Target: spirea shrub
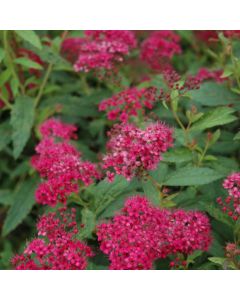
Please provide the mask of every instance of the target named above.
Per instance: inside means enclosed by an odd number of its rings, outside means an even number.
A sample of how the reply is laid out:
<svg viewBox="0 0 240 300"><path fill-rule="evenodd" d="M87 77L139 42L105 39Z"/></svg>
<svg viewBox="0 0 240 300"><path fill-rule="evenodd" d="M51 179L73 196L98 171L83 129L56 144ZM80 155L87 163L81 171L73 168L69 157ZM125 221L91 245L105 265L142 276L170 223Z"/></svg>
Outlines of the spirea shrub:
<svg viewBox="0 0 240 300"><path fill-rule="evenodd" d="M176 269L187 270L200 269L240 269L240 181L239 164L240 134L239 130L240 92L239 68L240 30L197 31L169 30L138 31L126 30L1 31L0 37L0 269L35 270L106 270Z"/></svg>

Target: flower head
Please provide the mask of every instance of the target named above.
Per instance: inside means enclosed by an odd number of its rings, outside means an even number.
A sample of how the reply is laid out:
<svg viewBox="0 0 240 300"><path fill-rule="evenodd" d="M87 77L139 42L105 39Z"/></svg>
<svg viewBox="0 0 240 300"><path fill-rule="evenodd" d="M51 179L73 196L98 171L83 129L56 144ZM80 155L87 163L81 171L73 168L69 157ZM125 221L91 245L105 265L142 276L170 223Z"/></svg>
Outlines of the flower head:
<svg viewBox="0 0 240 300"><path fill-rule="evenodd" d="M129 88L115 95L110 98L103 100L99 105L99 111L107 111L107 115L109 120L114 120L118 119L122 122L127 122L131 116L136 116L140 113L144 115L146 109L152 109L154 104L156 100L156 88L147 88L149 89L144 88L140 89L134 88Z"/></svg>
<svg viewBox="0 0 240 300"><path fill-rule="evenodd" d="M161 159L161 154L167 151L168 148L172 146L173 141L172 130L164 124L159 122L157 123L148 125L145 129L141 129L132 124L125 124L115 125L109 133L110 139L107 144L107 153L103 158L103 168L108 170L109 174L112 178L112 171L119 175L123 175L127 180L131 180L132 176L139 175L145 170L154 170Z"/></svg>
<svg viewBox="0 0 240 300"><path fill-rule="evenodd" d="M75 134L76 126L65 124L59 121L53 119L49 119L40 126L40 131L44 137L36 147L37 155L33 156L31 161L32 165L39 173L41 177L46 180L40 184L36 192L36 198L38 203L54 206L59 202L66 203L67 197L72 193L77 193L79 190L79 181L86 185L93 183L94 179L99 179L101 176L95 165L90 162L82 160L81 155L74 146L70 144L69 139L73 137L76 138ZM62 139L57 141L56 138L60 138Z"/></svg>
<svg viewBox="0 0 240 300"><path fill-rule="evenodd" d="M169 64L169 60L173 57L174 54L181 54L181 48L179 44L180 40L180 37L172 31L168 30L164 30L162 31L155 31L151 33L149 37L144 40L141 46L141 59L147 63L152 69L157 70L161 70Z"/></svg>
<svg viewBox="0 0 240 300"><path fill-rule="evenodd" d="M38 235L39 237L34 239L29 243L27 245L24 251L21 255L17 255L13 257L12 262L13 266L18 270L79 270L86 269L87 265L87 258L93 256L92 249L76 238L76 234L79 232L75 221L76 215L75 209L72 209L70 213L64 208L59 210L59 216L56 212L43 215L40 219L37 225Z"/></svg>
<svg viewBox="0 0 240 300"><path fill-rule="evenodd" d="M109 256L110 263L110 269L151 269L155 260L159 258L163 258L170 254L174 254L178 253L189 254L196 250L207 250L210 244L210 227L208 219L205 215L199 212L189 212L181 210L172 211L157 208L150 204L147 198L140 196L134 196L126 200L124 207L121 212L115 215L112 221L98 225L97 235L100 242L100 249Z"/></svg>

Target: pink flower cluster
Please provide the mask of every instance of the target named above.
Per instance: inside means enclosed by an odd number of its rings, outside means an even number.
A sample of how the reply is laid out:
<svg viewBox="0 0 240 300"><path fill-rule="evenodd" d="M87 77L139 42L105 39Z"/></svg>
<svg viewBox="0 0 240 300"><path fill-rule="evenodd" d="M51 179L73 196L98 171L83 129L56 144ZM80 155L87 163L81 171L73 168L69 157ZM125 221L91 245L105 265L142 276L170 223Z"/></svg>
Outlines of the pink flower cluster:
<svg viewBox="0 0 240 300"><path fill-rule="evenodd" d="M124 208L108 223L104 223L98 226L97 235L100 242L100 249L109 256L110 263L110 269L151 269L155 260L159 258L164 258L169 255L178 253L189 254L196 250L207 250L211 241L209 220L203 213L199 212L179 210L171 211L157 208L150 204L147 198L140 196L134 196L126 200Z"/></svg>
<svg viewBox="0 0 240 300"><path fill-rule="evenodd" d="M114 67L115 63L122 62L124 56L129 54L130 50L136 46L136 40L133 32L126 30L93 30L89 31L85 31L85 38L74 38L66 39L63 43L62 48L62 52L65 52L67 57L71 59L76 57L74 64L74 68L77 73L79 71L88 72L91 70L97 70L102 69L109 70Z"/></svg>
<svg viewBox="0 0 240 300"><path fill-rule="evenodd" d="M143 116L145 112L145 108L152 109L156 100L156 88L145 88L139 89L135 88L129 88L115 95L110 98L103 100L99 105L99 111L107 111L107 116L109 120L114 120L118 119L122 122L127 122L131 116L137 117L140 112Z"/></svg>
<svg viewBox="0 0 240 300"><path fill-rule="evenodd" d="M107 144L107 153L103 158L103 168L108 170L107 174L109 181L113 180L114 176L113 170L117 174L124 176L127 180L131 180L131 177L140 175L145 170L154 170L161 159L161 154L167 151L168 148L172 146L173 143L172 130L164 124L158 122L149 125L144 129L139 128L132 124L124 123L120 124L116 124L108 134L110 138Z"/></svg>
<svg viewBox="0 0 240 300"><path fill-rule="evenodd" d="M87 268L87 258L93 256L92 249L76 238L76 234L78 233L77 225L75 221L76 213L74 208L69 214L64 207L59 210L59 217L55 212L41 217L37 225L38 235L39 237L34 239L28 244L23 253L23 254L14 256L12 260L13 266L18 270L82 270Z"/></svg>
<svg viewBox="0 0 240 300"><path fill-rule="evenodd" d="M223 187L228 191L228 196L224 201L221 197L217 198L217 202L221 207L223 211L224 212L228 214L234 221L238 220L240 216L240 173L233 173L226 178L223 183Z"/></svg>
<svg viewBox="0 0 240 300"><path fill-rule="evenodd" d="M168 65L169 61L173 56L175 54L181 54L181 48L179 42L180 42L180 38L177 34L172 31L168 30L162 31L155 31L151 33L149 37L144 40L141 46L141 59L147 63L152 69L157 70L161 70Z"/></svg>
<svg viewBox="0 0 240 300"><path fill-rule="evenodd" d="M221 70L216 70L212 71L207 69L208 68L200 68L198 72L194 77L196 77L194 78L200 81L198 82L203 82L203 81L211 79L218 83L222 83L225 79L226 80L225 78L221 78L223 71Z"/></svg>
<svg viewBox="0 0 240 300"><path fill-rule="evenodd" d="M59 202L66 203L67 197L72 193L77 193L79 190L79 181L83 182L83 184L88 185L93 182L94 178L99 179L100 175L96 167L93 163L86 161L82 161L81 155L74 146L69 143L69 138L76 138L76 126L65 124L56 119L50 119L41 124L40 131L43 137L43 138L36 148L37 155L33 156L31 161L33 166L40 174L40 176L46 180L39 185L36 191L36 198L38 203L54 206ZM56 137L61 139L61 141L57 141Z"/></svg>

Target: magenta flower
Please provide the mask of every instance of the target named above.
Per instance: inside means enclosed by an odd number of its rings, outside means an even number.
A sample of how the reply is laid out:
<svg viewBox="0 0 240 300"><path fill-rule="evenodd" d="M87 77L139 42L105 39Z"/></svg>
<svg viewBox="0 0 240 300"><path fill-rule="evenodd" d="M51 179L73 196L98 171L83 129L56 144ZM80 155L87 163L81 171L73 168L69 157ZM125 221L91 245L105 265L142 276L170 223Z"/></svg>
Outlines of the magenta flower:
<svg viewBox="0 0 240 300"><path fill-rule="evenodd" d="M54 206L59 202L66 203L68 196L72 193L77 193L79 190L79 185L81 181L84 185L88 185L94 182L94 179L98 179L101 177L100 173L97 169L96 165L90 162L82 160L81 155L74 146L69 143L69 139L72 137L76 138L75 132L76 128L75 126L66 124L56 120L51 119L46 121L41 125L40 130L43 136L42 141L37 145L36 149L37 155L33 156L31 161L32 165L39 173L41 177L46 180L40 184L36 192L36 198L38 203ZM56 141L55 137L62 138L62 141Z"/></svg>
<svg viewBox="0 0 240 300"><path fill-rule="evenodd" d="M224 180L223 185L224 189L226 189L228 193L228 196L224 199L222 199L222 197L217 198L217 202L221 207L224 213L226 213L235 221L239 220L240 214L240 173L238 172L239 173L234 173L230 175Z"/></svg>
<svg viewBox="0 0 240 300"><path fill-rule="evenodd" d="M101 250L108 255L110 262L110 269L151 269L155 260L160 258L164 258L170 254L182 253L183 254L189 254L196 250L207 250L211 241L209 220L204 214L199 212L179 210L171 211L164 209L160 209L151 205L145 197L139 196L135 196L127 199L123 208L120 213L116 214L113 220L98 226L97 234Z"/></svg>
<svg viewBox="0 0 240 300"><path fill-rule="evenodd" d="M180 42L180 38L177 34L172 31L168 30L164 30L162 31L155 31L151 33L149 37L144 40L141 46L141 59L147 63L152 69L157 70L163 70L169 63L171 58L176 54L181 54L181 48L179 42Z"/></svg>
<svg viewBox="0 0 240 300"><path fill-rule="evenodd" d="M127 122L131 116L137 117L139 113L140 114L144 115L146 109L152 109L156 100L156 88L144 88L140 89L134 88L129 88L115 95L110 98L103 100L99 105L99 111L107 111L107 115L109 120L114 120L118 119L122 122Z"/></svg>
<svg viewBox="0 0 240 300"><path fill-rule="evenodd" d="M87 268L87 258L93 256L92 249L76 238L78 231L77 226L75 221L76 215L75 209L71 209L71 213L67 213L65 208L63 208L59 210L59 217L55 212L41 217L37 225L38 235L39 237L34 239L29 243L27 245L24 251L21 255L17 255L12 258L12 265L18 270L82 270Z"/></svg>
<svg viewBox="0 0 240 300"><path fill-rule="evenodd" d="M161 154L167 151L167 149L173 145L172 129L171 129L164 124L159 122L157 123L148 125L145 129L141 129L132 124L127 124L115 125L112 130L108 134L110 138L107 144L107 153L103 158L103 169L107 169L108 173L107 174L109 179L112 180L114 173L124 176L127 180L131 180L135 176L141 175L144 170L154 170L161 159Z"/></svg>

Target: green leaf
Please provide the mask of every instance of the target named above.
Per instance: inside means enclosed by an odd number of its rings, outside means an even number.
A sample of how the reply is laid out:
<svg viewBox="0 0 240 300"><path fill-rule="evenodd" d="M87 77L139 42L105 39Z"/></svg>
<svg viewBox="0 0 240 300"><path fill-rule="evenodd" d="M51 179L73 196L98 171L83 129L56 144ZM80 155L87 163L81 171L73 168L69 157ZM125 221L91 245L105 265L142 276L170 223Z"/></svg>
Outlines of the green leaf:
<svg viewBox="0 0 240 300"><path fill-rule="evenodd" d="M21 96L16 98L11 114L11 123L13 130L12 134L13 148L14 146L13 154L15 159L17 159L21 153L28 140L29 139L34 120L34 102L32 98L25 96Z"/></svg>
<svg viewBox="0 0 240 300"><path fill-rule="evenodd" d="M11 74L12 74L10 69L6 69L5 71L1 72L0 77L0 86L2 86L8 81L11 76Z"/></svg>
<svg viewBox="0 0 240 300"><path fill-rule="evenodd" d="M44 68L41 65L28 58L24 57L19 57L21 58L17 58L13 61L17 64L19 64L25 67L39 70L41 70Z"/></svg>
<svg viewBox="0 0 240 300"><path fill-rule="evenodd" d="M0 204L7 205L11 205L13 201L13 193L9 190L0 190Z"/></svg>
<svg viewBox="0 0 240 300"><path fill-rule="evenodd" d="M214 82L207 82L202 84L199 90L197 90L191 91L191 95L193 102L196 102L206 106L213 106L226 105L231 104L239 100L239 96L238 96L230 91L229 90L225 85L216 83Z"/></svg>
<svg viewBox="0 0 240 300"><path fill-rule="evenodd" d="M197 122L195 124L191 129L191 130L196 131L202 130L216 126L227 124L237 120L237 119L238 118L231 114L234 112L234 111L235 110L229 107L219 107L207 113Z"/></svg>
<svg viewBox="0 0 240 300"><path fill-rule="evenodd" d="M36 178L23 182L21 185L15 192L13 196L13 203L8 212L3 226L2 235L5 236L8 234L18 226L25 218L31 210L35 202L35 196L34 198L35 191L37 184L37 180Z"/></svg>
<svg viewBox="0 0 240 300"><path fill-rule="evenodd" d="M5 56L5 53L3 49L1 47L0 50L0 63L1 63Z"/></svg>
<svg viewBox="0 0 240 300"><path fill-rule="evenodd" d="M240 131L234 136L233 140L240 140Z"/></svg>
<svg viewBox="0 0 240 300"><path fill-rule="evenodd" d="M93 212L86 208L84 208L81 213L82 213L82 224L84 225L83 229L80 230L80 237L84 239L84 238L88 238L91 237L92 233L95 228L96 223L95 214Z"/></svg>
<svg viewBox="0 0 240 300"><path fill-rule="evenodd" d="M161 184L162 183L163 183L167 175L168 171L168 169L169 169L167 164L163 162L160 162L158 165L157 169L149 172L149 173L157 182Z"/></svg>
<svg viewBox="0 0 240 300"><path fill-rule="evenodd" d="M165 182L164 185L171 186L182 186L201 185L206 184L221 178L225 176L209 168L208 168L186 167L184 168L179 169L176 171L171 173Z"/></svg>
<svg viewBox="0 0 240 300"><path fill-rule="evenodd" d="M222 257L212 257L208 258L209 260L210 261L221 266L223 266L224 262L225 262L226 258Z"/></svg>
<svg viewBox="0 0 240 300"><path fill-rule="evenodd" d="M145 179L145 178L141 181L142 183L142 187L145 195L154 205L159 206L160 206L161 197L160 192L156 186L153 183L150 179Z"/></svg>
<svg viewBox="0 0 240 300"><path fill-rule="evenodd" d="M24 40L28 42L32 45L40 50L42 49L42 45L40 40L38 36L34 31L30 30L15 30L16 34L22 38Z"/></svg>
<svg viewBox="0 0 240 300"><path fill-rule="evenodd" d="M221 135L221 132L219 128L218 130L216 130L213 134L209 143L209 146L211 146L215 144L217 142Z"/></svg>
<svg viewBox="0 0 240 300"><path fill-rule="evenodd" d="M8 121L5 122L0 125L0 151L6 147L11 140L11 127Z"/></svg>
<svg viewBox="0 0 240 300"><path fill-rule="evenodd" d="M192 152L189 150L185 148L177 148L172 150L172 149L167 152L163 154L163 161L165 162L178 163L190 161L192 160Z"/></svg>

